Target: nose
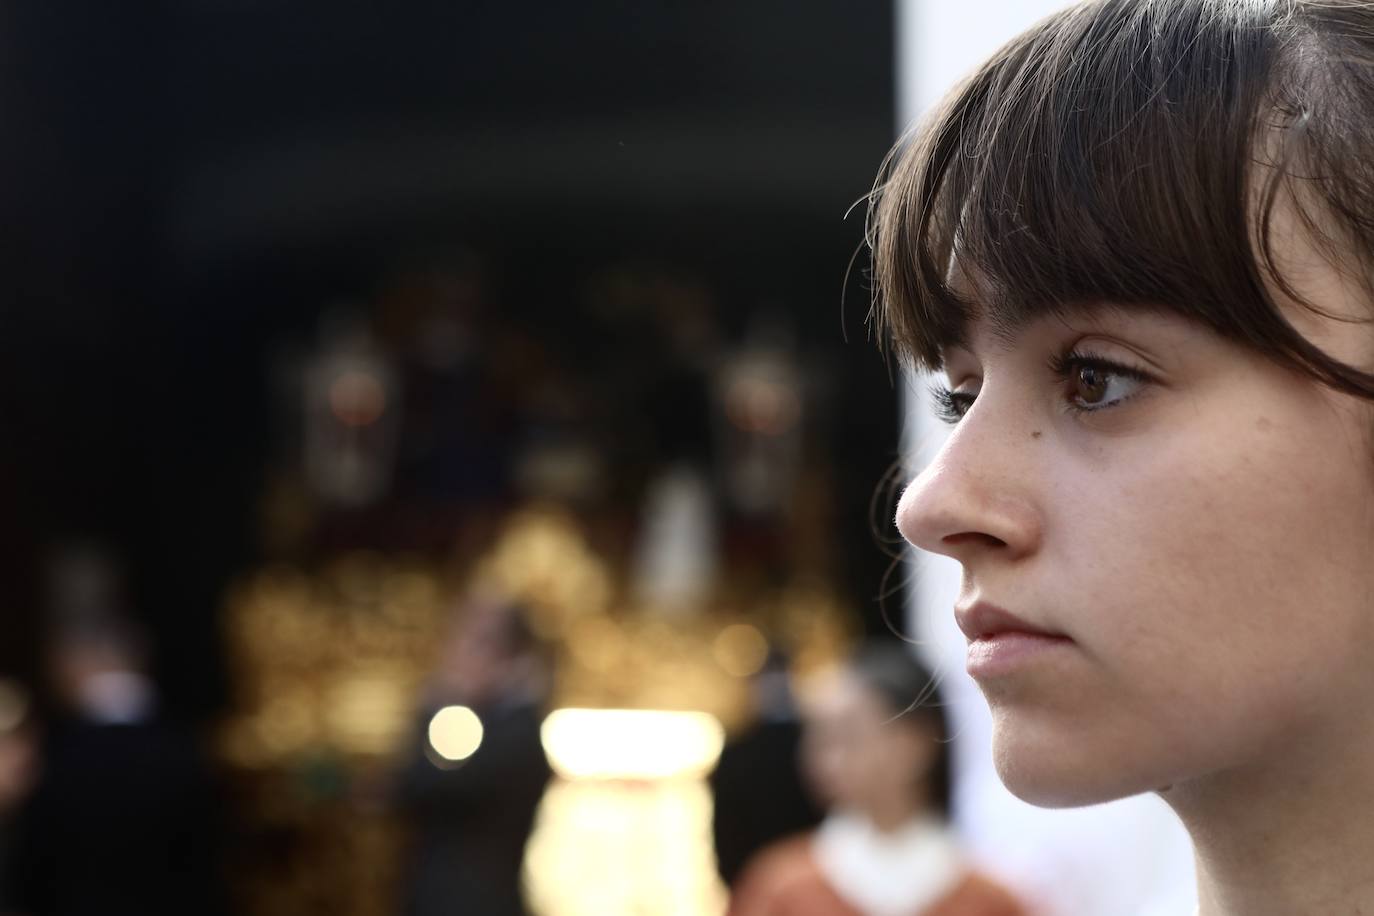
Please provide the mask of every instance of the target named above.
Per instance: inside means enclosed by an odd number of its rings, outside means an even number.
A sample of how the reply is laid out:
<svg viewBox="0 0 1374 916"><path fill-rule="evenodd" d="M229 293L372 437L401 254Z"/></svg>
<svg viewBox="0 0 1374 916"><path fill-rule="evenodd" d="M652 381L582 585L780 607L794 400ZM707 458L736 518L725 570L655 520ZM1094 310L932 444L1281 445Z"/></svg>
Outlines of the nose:
<svg viewBox="0 0 1374 916"><path fill-rule="evenodd" d="M1043 520L1035 497L1035 467L1027 448L1015 446L1012 432L976 427L972 414L953 433L932 462L907 486L898 503L897 526L904 538L915 547L955 558L967 567L979 557L1000 557L1008 561L1033 554L1041 542Z"/></svg>

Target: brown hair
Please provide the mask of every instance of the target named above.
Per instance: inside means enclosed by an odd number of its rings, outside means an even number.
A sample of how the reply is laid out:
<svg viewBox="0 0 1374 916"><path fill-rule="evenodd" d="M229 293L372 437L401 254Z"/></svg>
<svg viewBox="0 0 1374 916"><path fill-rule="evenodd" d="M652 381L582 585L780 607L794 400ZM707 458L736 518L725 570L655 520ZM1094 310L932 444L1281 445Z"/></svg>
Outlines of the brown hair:
<svg viewBox="0 0 1374 916"><path fill-rule="evenodd" d="M869 227L874 273L873 319L881 338L924 369L940 368L944 347L962 342L975 308L998 328L1013 328L1040 315L1096 303L1159 308L1187 316L1340 390L1374 400L1374 374L1329 358L1284 319L1271 289L1304 303L1277 265L1270 235L1274 206L1283 197L1293 202L1302 227L1331 263L1374 291L1374 3L1354 0L1089 0L1050 17L1001 49L888 157L873 193ZM957 268L977 286L973 296L958 288L950 275Z"/></svg>

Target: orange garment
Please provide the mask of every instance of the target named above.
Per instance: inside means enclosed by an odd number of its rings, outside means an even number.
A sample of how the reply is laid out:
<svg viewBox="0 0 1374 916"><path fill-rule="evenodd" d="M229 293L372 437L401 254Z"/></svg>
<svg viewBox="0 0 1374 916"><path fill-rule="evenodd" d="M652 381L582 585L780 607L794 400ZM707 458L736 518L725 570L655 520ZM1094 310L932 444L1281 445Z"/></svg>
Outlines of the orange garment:
<svg viewBox="0 0 1374 916"><path fill-rule="evenodd" d="M727 916L866 916L838 895L818 866L812 851L812 836L808 834L782 841L763 850L744 871L732 896ZM921 912L910 916L1027 916L1028 911L1000 886L971 870L951 891Z"/></svg>

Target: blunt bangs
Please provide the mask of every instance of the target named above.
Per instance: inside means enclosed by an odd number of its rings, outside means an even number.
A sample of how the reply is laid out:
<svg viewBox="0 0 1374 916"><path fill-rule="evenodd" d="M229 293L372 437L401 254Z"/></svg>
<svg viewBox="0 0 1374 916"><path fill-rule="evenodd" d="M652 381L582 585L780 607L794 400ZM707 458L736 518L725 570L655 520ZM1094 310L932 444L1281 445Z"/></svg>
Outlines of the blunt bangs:
<svg viewBox="0 0 1374 916"><path fill-rule="evenodd" d="M1171 310L1286 362L1341 390L1374 399L1374 376L1330 359L1290 326L1275 301L1273 289L1302 302L1280 273L1270 247L1271 212L1282 197L1297 202L1302 225L1333 262L1354 270L1368 289L1374 226L1374 4L1342 0L1092 0L1054 15L1004 47L887 157L870 201L869 242L873 252L874 320L880 338L922 369L940 369L945 348L964 343L970 321L981 316L1006 334L1042 315L1101 304Z"/></svg>

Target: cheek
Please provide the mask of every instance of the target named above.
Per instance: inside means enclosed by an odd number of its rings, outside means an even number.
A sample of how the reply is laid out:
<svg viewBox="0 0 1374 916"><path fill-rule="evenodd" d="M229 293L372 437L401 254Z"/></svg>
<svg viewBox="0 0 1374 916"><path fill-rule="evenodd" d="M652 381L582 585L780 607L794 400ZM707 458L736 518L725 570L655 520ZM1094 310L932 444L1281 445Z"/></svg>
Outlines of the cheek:
<svg viewBox="0 0 1374 916"><path fill-rule="evenodd" d="M1112 463L1085 477L1090 485L1080 490L1082 523L1065 545L1080 551L1081 593L1099 596L1092 617L1081 620L1085 646L1119 682L1115 685L1159 721L1171 708L1191 724L1210 707L1217 713L1213 735L1261 721L1285 728L1339 691L1367 679L1373 585L1367 558L1374 543L1372 467L1357 420L1310 387L1296 390L1261 389L1253 399L1219 399L1134 450L1120 449ZM1263 409L1236 409L1237 404L1262 403ZM1112 510L1092 513L1093 504Z"/></svg>
<svg viewBox="0 0 1374 916"><path fill-rule="evenodd" d="M1369 578L1367 558L1374 543L1371 527L1371 461L1346 434L1348 427L1327 411L1313 417L1294 410L1283 423L1261 416L1246 424L1245 416L1208 434L1181 435L1142 466L1138 484L1126 487L1132 519L1118 516L1121 527L1134 533L1136 561L1130 560L1131 545L1120 543L1122 571L1168 600L1159 610L1169 622L1224 629L1234 640L1268 634L1291 639L1294 630L1320 612L1327 628L1354 619L1353 585Z"/></svg>
<svg viewBox="0 0 1374 916"><path fill-rule="evenodd" d="M997 767L1015 793L1041 804L1084 804L1142 791L1248 761L1290 753L1295 741L1348 727L1349 698L1374 692L1374 464L1366 449L1365 411L1333 406L1329 396L1286 380L1287 387L1259 385L1248 398L1227 393L1174 414L1142 436L1102 443L1097 455L1061 457L1043 479L1047 532L1041 553L1023 581L1044 614L1072 635L1081 651L1053 675L984 688L992 707Z"/></svg>
<svg viewBox="0 0 1374 916"><path fill-rule="evenodd" d="M803 768L807 782L815 793L827 802L832 802L845 794L846 784L846 769L845 753L842 748L834 746L810 746L802 758Z"/></svg>
<svg viewBox="0 0 1374 916"><path fill-rule="evenodd" d="M927 753L919 742L929 739L918 739L909 734L895 733L886 736L887 740L877 756L877 769L874 775L874 781L894 790L902 790L915 787L920 781L922 773L927 769L926 761Z"/></svg>

